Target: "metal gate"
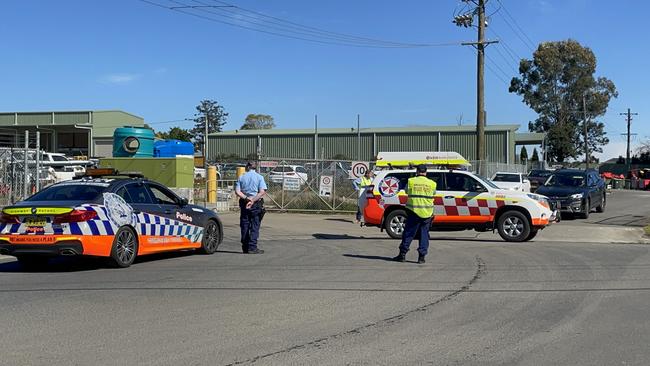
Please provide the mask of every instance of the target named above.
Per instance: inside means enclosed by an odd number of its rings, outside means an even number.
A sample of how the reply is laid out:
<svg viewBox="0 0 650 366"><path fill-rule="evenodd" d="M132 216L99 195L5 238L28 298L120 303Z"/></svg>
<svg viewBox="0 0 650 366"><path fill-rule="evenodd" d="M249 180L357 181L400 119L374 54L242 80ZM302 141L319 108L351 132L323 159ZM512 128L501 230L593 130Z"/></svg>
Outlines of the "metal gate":
<svg viewBox="0 0 650 366"><path fill-rule="evenodd" d="M271 159L267 158L258 162L258 170L264 177L268 187L267 194L265 198L265 206L270 210L316 212L357 212L358 194L354 187L350 173L353 162L338 160L303 160Z"/></svg>

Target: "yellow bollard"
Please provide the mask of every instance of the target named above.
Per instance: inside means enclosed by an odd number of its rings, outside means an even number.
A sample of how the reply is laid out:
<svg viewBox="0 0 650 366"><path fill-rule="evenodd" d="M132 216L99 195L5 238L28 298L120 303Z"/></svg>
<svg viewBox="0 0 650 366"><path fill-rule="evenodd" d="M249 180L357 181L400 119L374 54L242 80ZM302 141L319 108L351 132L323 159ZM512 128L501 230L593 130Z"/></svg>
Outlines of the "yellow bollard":
<svg viewBox="0 0 650 366"><path fill-rule="evenodd" d="M207 175L208 183L207 185L208 189L208 193L207 197L208 203L217 203L217 171L216 166L209 166L207 170Z"/></svg>
<svg viewBox="0 0 650 366"><path fill-rule="evenodd" d="M237 167L236 170L236 174L238 180L244 173L245 175L245 167Z"/></svg>

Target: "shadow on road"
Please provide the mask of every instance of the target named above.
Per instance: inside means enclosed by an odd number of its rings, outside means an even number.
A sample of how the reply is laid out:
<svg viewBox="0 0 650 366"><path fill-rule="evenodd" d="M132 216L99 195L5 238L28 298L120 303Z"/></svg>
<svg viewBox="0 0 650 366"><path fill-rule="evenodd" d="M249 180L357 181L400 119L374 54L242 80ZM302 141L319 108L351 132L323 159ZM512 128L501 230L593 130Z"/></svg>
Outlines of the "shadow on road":
<svg viewBox="0 0 650 366"><path fill-rule="evenodd" d="M392 257L379 256L369 255L346 254L345 254L342 255L345 257L361 259L378 260L388 261L393 262L393 261Z"/></svg>
<svg viewBox="0 0 650 366"><path fill-rule="evenodd" d="M26 266L17 261L6 262L0 263L0 273L52 273L93 271L103 269L116 269L110 263L109 258L92 257L87 256L85 257L55 257L42 264L34 264ZM133 266L143 263L180 258L195 255L195 250L153 254L137 257L134 262Z"/></svg>
<svg viewBox="0 0 650 366"><path fill-rule="evenodd" d="M311 235L316 239L327 240L394 240L387 237L374 237L356 236L345 234L341 234L319 233L315 233Z"/></svg>
<svg viewBox="0 0 650 366"><path fill-rule="evenodd" d="M329 221L333 221L349 223L354 223L354 221L350 219L336 218L326 218L323 220Z"/></svg>

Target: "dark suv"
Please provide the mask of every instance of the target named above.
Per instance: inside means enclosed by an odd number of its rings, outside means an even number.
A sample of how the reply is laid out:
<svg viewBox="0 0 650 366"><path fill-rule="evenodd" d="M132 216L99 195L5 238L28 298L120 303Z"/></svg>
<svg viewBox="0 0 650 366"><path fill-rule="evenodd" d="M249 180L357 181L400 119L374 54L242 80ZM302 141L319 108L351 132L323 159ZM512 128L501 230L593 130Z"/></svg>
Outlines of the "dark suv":
<svg viewBox="0 0 650 366"><path fill-rule="evenodd" d="M536 192L537 188L543 185L548 178L552 175L553 171L549 170L544 170L534 169L529 172L527 176L530 182L531 186L531 192Z"/></svg>
<svg viewBox="0 0 650 366"><path fill-rule="evenodd" d="M604 182L595 170L560 169L554 172L548 180L545 185L539 187L536 193L543 195L548 197L550 201L558 202L561 212L578 214L581 218L588 218L591 211L594 209L598 212L604 212L606 204L606 188Z"/></svg>

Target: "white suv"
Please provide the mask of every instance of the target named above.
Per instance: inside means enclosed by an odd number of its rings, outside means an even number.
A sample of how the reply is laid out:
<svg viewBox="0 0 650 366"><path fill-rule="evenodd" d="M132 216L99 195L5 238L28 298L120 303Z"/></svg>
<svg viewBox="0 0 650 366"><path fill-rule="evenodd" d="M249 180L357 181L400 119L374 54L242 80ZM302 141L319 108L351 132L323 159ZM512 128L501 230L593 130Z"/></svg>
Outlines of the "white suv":
<svg viewBox="0 0 650 366"><path fill-rule="evenodd" d="M431 230L451 231L456 230L498 231L501 237L507 241L521 242L533 239L539 231L558 219L559 214L546 197L524 192L501 189L488 180L467 171L459 170L429 170L427 176L438 184L434 200L434 219L431 226ZM401 238L406 218L405 205L408 197L405 191L408 179L415 175L415 169L389 169L377 171L373 182L359 198L365 226L374 226L386 231L393 238Z"/></svg>
<svg viewBox="0 0 650 366"><path fill-rule="evenodd" d="M283 165L273 168L269 173L269 181L273 183L282 184L284 180L297 179L300 181L300 184L304 184L308 182L308 175L307 171L303 166L295 165Z"/></svg>

